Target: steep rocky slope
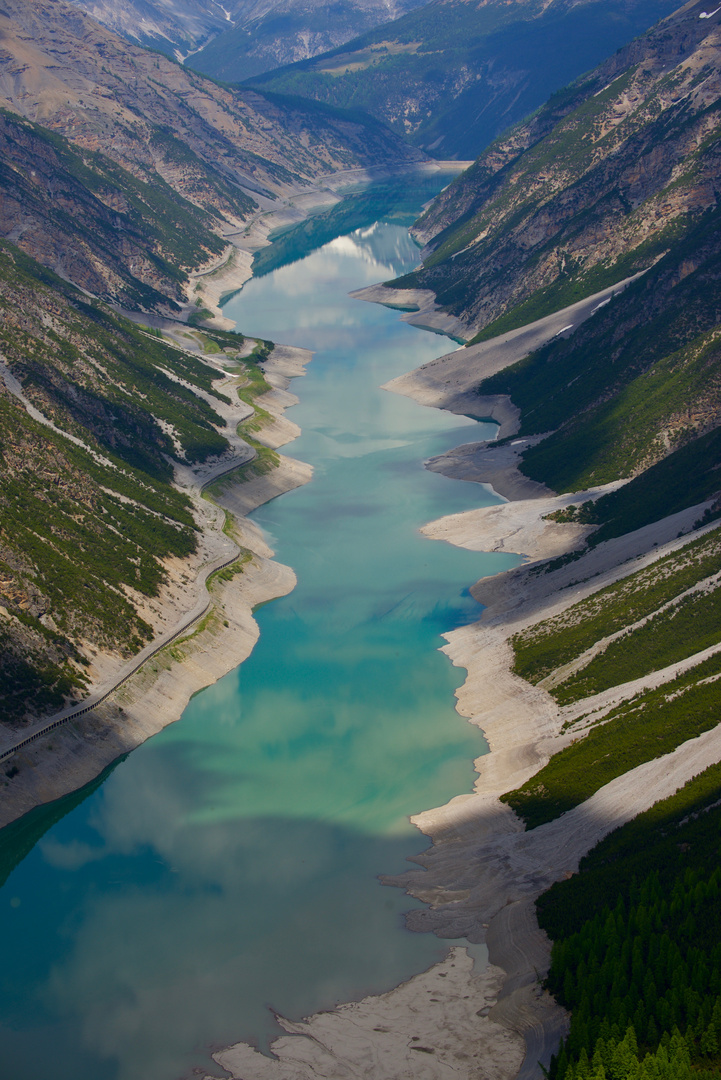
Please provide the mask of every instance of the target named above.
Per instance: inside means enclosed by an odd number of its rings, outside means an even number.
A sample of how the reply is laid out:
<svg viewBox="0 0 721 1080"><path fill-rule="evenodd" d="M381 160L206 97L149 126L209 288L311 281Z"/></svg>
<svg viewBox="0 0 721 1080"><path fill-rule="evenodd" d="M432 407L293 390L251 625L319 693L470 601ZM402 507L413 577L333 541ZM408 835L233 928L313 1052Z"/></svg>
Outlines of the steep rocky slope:
<svg viewBox="0 0 721 1080"><path fill-rule="evenodd" d="M227 7L214 0L113 0L72 0L84 11L106 27L134 44L156 49L179 58L197 49L214 36L234 23L234 10L238 5L231 2Z"/></svg>
<svg viewBox="0 0 721 1080"><path fill-rule="evenodd" d="M318 3L311 0L226 0L225 5L212 0L74 0L77 5L104 25L133 43L161 51L180 59L196 54L199 70L210 70L208 63L221 78L225 64L231 64L236 72L241 65L245 77L315 55L343 43L356 35L397 17L417 6L423 0L350 0L344 3L333 2ZM202 48L203 57L197 57Z"/></svg>
<svg viewBox="0 0 721 1080"><path fill-rule="evenodd" d="M719 169L719 13L702 19L703 4L690 4L626 47L592 73L558 94L528 122L494 144L434 205L418 224L417 235L428 242L422 271L402 283L435 290L439 303L488 336L526 323L650 266L672 243L693 227L700 215L716 205Z"/></svg>
<svg viewBox="0 0 721 1080"><path fill-rule="evenodd" d="M588 0L434 0L421 8L320 57L258 78L253 85L366 111L384 120L419 146L441 157L469 160L509 126L543 104L550 93L593 66L674 8L673 0L632 0L628 2ZM224 64L222 77L243 78L243 67ZM222 70L206 61L201 69L218 76Z"/></svg>
<svg viewBox="0 0 721 1080"><path fill-rule="evenodd" d="M278 67L313 57L342 45L358 35L399 17L419 6L422 0L326 0L241 0L230 9L230 28L225 29L202 49L187 58L188 65L199 71L230 81L242 81Z"/></svg>
<svg viewBox="0 0 721 1080"><path fill-rule="evenodd" d="M2 455L0 554L0 691L4 723L22 721L57 707L82 690L90 658L98 652L131 656L154 634L145 607L168 580L167 564L194 556L200 541L191 501L172 486L174 463L199 462L229 450L221 417L214 407L226 400L212 388L222 371L145 333L36 264L13 245L4 243L0 254L0 451Z"/></svg>
<svg viewBox="0 0 721 1080"><path fill-rule="evenodd" d="M510 502L445 518L424 527L426 535L478 550L522 551L527 563L472 588L486 609L480 623L447 634L447 655L469 671L457 707L484 731L492 752L479 760L476 792L416 818L434 845L419 861L427 873L393 879L432 907L410 917L413 928L479 935L509 978L490 1015L526 1031L528 1054L520 1075L533 1077L539 1058L555 1080L719 1077L721 1065L717 881L708 878L718 850L721 783L721 420L719 378L721 218L718 206L718 13L690 3L502 139L432 205L416 229L428 241L424 269L378 295L403 307L421 303L429 287L479 340L387 385L425 403L503 422L499 441L456 448L426 464L435 472L495 486ZM571 1013L568 1035L559 1048L560 1025L542 1011L536 979L551 968L545 985ZM539 933L531 915L534 902L555 948Z"/></svg>
<svg viewBox="0 0 721 1080"><path fill-rule="evenodd" d="M134 305L157 306L160 292L177 303L188 269L223 251L217 233L239 228L256 206L257 194L272 199L290 187L302 187L312 178L342 168L404 162L417 155L379 124L359 121L319 108L268 100L255 93L223 89L166 58L128 45L64 0L9 0L0 13L0 106L4 107L3 199L0 208L0 233L90 290ZM18 124L18 115L32 124Z"/></svg>

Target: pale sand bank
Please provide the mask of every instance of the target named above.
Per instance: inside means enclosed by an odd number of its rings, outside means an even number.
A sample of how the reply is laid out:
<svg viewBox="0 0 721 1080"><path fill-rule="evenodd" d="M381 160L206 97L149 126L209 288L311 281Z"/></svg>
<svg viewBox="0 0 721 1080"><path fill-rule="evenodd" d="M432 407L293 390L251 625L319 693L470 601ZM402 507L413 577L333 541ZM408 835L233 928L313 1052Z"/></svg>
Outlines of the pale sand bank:
<svg viewBox="0 0 721 1080"><path fill-rule="evenodd" d="M463 321L443 310L437 302L434 294L431 290L413 289L396 289L381 285L373 285L349 293L354 298L383 305L404 312L401 316L401 320L420 328L442 333L464 341L473 336L473 330Z"/></svg>
<svg viewBox="0 0 721 1080"><path fill-rule="evenodd" d="M543 560L557 557L580 546L593 528L573 523L562 524L546 520L547 515L580 502L579 494L555 496L540 485L521 477L518 487L526 497L502 504L445 516L422 527L421 532L430 538L442 540L476 551L493 551L523 554L530 560ZM505 464L499 468L498 463L512 447L486 447L488 468L479 470L485 481L497 491L499 486L506 489L498 493L513 499L513 484L506 483L508 470ZM583 500L594 500L618 488L621 483L612 483L583 492ZM458 473L445 467L434 470L457 478ZM467 475L459 478L476 479ZM436 459L430 466L444 459ZM531 491L527 493L526 486L531 486Z"/></svg>
<svg viewBox="0 0 721 1080"><path fill-rule="evenodd" d="M489 965L480 975L474 974L474 963L465 948L452 948L445 959L420 975L385 994L350 1003L295 1023L278 1016L279 1025L288 1033L272 1042L273 1060L243 1042L214 1055L214 1060L236 1080L436 1080L453 1077L459 1080L493 1080L516 1073L524 1056L517 1036L488 1015L496 1001L503 973Z"/></svg>
<svg viewBox="0 0 721 1080"><path fill-rule="evenodd" d="M280 1021L289 1034L273 1043L274 1061L242 1043L214 1057L238 1080L308 1080L312 1077L371 1077L386 1080L421 1075L431 1080L468 1075L462 1062L471 1062L474 1077L483 1061L494 1080L539 1077L538 1060L547 1064L567 1026L567 1016L539 986L550 963L550 945L535 921L534 898L551 883L576 869L578 858L604 834L604 822L587 823L582 814L572 843L555 839L538 855L528 847L520 821L497 797L530 777L547 759L561 727L556 704L547 692L524 682L510 672L509 628L500 614L497 625L477 624L449 633L445 652L469 674L458 694L458 711L484 730L492 752L476 761L479 778L474 792L412 819L434 842L429 851L410 860L422 866L390 880L430 906L409 914L410 928L488 944L491 962L485 985L489 1024L451 1027L450 1017L465 1014L454 993L438 979L431 1013L426 981L436 967L386 994L315 1015L298 1024ZM464 445L426 464L436 472L491 485L507 497L524 500L441 519L424 527L425 534L480 550L517 551L535 559L565 552L579 543L589 530L543 521L545 515L574 501L574 497L560 497L519 475L515 463L527 442L502 447ZM473 390L483 376L514 362L567 327L588 317L613 290L606 290L566 311L484 345L457 351L385 386L426 404L499 421L504 435L517 431L518 412L507 399L479 399ZM559 601L557 591L568 579L539 582L534 613L519 613L529 596L528 572L523 569L496 577L495 610L514 609L514 621L543 618L543 604L565 606L579 597L569 590ZM595 589L604 569L612 575L623 552L619 543L611 552L594 553L590 573L596 575ZM408 1065L408 1036L422 1024L418 1034L433 1052ZM666 541L696 518L686 515L653 531ZM654 540L646 535L624 545L630 551L648 552ZM390 291L381 289L361 292L361 298L386 300ZM453 1032L452 1048L439 1032L439 1017L447 1014L442 1027ZM424 298L401 294L408 306ZM582 497L599 497L606 489L595 489Z"/></svg>
<svg viewBox="0 0 721 1080"><path fill-rule="evenodd" d="M540 440L541 436L498 445L491 443L469 443L458 446L424 463L428 470L453 478L489 485L499 495L509 500L548 499L553 493L543 485L525 477L518 470L518 462L523 451ZM489 550L497 550L495 546Z"/></svg>
<svg viewBox="0 0 721 1080"><path fill-rule="evenodd" d="M497 419L502 426L499 437L515 434L518 429L519 413L507 397L497 396L485 398L478 395L476 389L480 382L516 362L562 333L569 334L596 311L601 304L641 275L635 275L620 282L560 311L485 342L455 350L385 384L383 388L409 397L422 404L484 419ZM362 298L371 300L373 291L381 288L383 296L392 294L400 298L410 294L410 290L396 290L374 285L370 290L362 290ZM474 328L468 328L466 334L454 335L454 330L447 331L454 336L473 336ZM402 316L406 321L415 322L416 315Z"/></svg>

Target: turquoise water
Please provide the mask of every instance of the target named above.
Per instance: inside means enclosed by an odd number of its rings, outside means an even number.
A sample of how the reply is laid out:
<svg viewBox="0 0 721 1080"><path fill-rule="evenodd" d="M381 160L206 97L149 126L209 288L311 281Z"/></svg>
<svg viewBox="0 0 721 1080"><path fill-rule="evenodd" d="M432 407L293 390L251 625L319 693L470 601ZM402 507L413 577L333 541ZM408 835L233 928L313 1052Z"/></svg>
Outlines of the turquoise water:
<svg viewBox="0 0 721 1080"><path fill-rule="evenodd" d="M347 291L406 272L419 256L404 227L379 224L338 239L307 258L249 283L225 308L244 331L316 350L306 377L292 386L302 399L289 413L304 432L286 451L314 464L314 482L271 502L255 514L278 553L298 574L298 589L258 611L261 639L248 662L192 701L182 719L123 760L83 802L70 798L32 820L47 829L0 890L1 1080L32 1074L57 1080L173 1080L209 1066L212 1048L247 1037L264 1046L277 1030L271 1009L294 1017L397 984L445 953L443 942L405 930L401 914L415 904L399 890L379 886L377 874L399 872L427 843L407 817L473 787L472 759L485 750L481 734L454 713L453 690L464 678L438 651L441 632L479 616L466 587L479 577L513 565L512 557L467 552L421 537L418 526L439 515L496 501L484 488L446 479L421 468L426 457L491 432L493 427L428 409L378 389L382 382L448 350L450 342L401 323L396 312L348 298ZM16 832L7 832L0 862L24 850Z"/></svg>

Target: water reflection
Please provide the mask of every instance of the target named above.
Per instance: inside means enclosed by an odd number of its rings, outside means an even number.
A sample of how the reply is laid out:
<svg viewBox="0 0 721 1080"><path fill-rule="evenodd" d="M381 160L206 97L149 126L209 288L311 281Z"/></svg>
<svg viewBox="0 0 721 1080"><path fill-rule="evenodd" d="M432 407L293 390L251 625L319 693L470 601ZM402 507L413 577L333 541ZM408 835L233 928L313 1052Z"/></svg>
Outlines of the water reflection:
<svg viewBox="0 0 721 1080"><path fill-rule="evenodd" d="M274 270L297 261L330 242L355 230L367 228L380 220L386 223L409 226L418 215L418 206L429 200L450 182L450 174L440 173L429 175L404 174L397 180L369 186L354 192L344 192L344 200L329 210L319 213L298 225L272 236L274 243L256 253L253 264L254 276L260 277ZM406 272L407 267L403 266L397 273Z"/></svg>

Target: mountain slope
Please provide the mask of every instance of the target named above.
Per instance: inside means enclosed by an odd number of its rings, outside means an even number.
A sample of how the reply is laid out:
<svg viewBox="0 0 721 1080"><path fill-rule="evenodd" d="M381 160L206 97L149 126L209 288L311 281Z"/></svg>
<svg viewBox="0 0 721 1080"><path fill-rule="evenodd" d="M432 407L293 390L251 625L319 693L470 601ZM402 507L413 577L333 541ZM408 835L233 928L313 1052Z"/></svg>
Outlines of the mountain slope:
<svg viewBox="0 0 721 1080"><path fill-rule="evenodd" d="M348 0L342 4L332 0L322 3L311 0L226 0L225 4L210 0L84 0L72 0L83 10L105 26L135 44L156 49L179 59L197 54L204 45L203 58L194 66L201 71L213 69L223 78L223 63L231 63L236 71L241 63L246 77L326 51L361 33L417 7L422 0Z"/></svg>
<svg viewBox="0 0 721 1080"><path fill-rule="evenodd" d="M95 650L132 656L154 632L141 613L146 598L157 596L168 576L167 559L188 559L197 550L199 537L190 500L172 487L174 461L199 461L227 450L227 442L217 429L224 423L202 394L210 394L220 371L151 337L47 271L10 244L3 244L0 256L0 443L3 465L0 483L0 592L3 606L0 628L0 692L6 724L61 706L66 695L77 695L84 682L84 673Z"/></svg>
<svg viewBox="0 0 721 1080"><path fill-rule="evenodd" d="M508 127L542 104L549 94L595 64L674 8L673 2L654 0L619 2L552 0L434 0L428 4L323 56L255 79L253 85L366 111L384 120L419 146L441 157L471 158ZM244 78L243 70L225 64L223 78ZM202 69L211 74L220 74L220 68L207 64Z"/></svg>
<svg viewBox="0 0 721 1080"><path fill-rule="evenodd" d="M239 228L256 207L258 194L269 199L339 168L404 162L418 155L378 123L354 120L331 110L223 89L164 57L128 45L64 0L9 0L0 13L0 107L4 107L4 193L0 211L0 234L11 238L29 252L92 291L134 305L158 306L160 293L177 304L189 268L205 262L224 248L217 234ZM18 115L36 126L21 125Z"/></svg>
<svg viewBox="0 0 721 1080"><path fill-rule="evenodd" d="M189 67L227 81L242 81L278 67L313 57L342 45L358 35L399 17L419 6L422 0L329 0L322 2L314 0L256 0L235 4L230 13L232 26L222 32L200 50L187 58Z"/></svg>
<svg viewBox="0 0 721 1080"><path fill-rule="evenodd" d="M233 11L238 5L229 4L228 8L214 0L112 0L71 0L80 8L104 26L134 44L155 49L182 58L234 23Z"/></svg>
<svg viewBox="0 0 721 1080"><path fill-rule="evenodd" d="M423 269L394 284L397 306L419 305L427 288L480 339L388 385L424 403L502 421L500 441L459 447L426 463L434 472L492 485L510 499L500 506L456 514L424 526L424 534L473 549L523 552L527 563L472 588L485 609L482 622L447 634L447 654L469 674L458 696L460 710L483 730L492 751L480 764L476 794L418 819L434 839L420 887L408 874L393 880L434 905L412 924L445 935L485 931L491 959L510 973L496 1012L526 1027L529 1050L555 1080L718 1077L721 1064L717 881L707 881L719 847L721 764L721 414L719 390L721 215L718 197L719 15L697 2L684 8L556 98L496 144L432 204L415 229L427 242ZM571 1014L567 1040L543 1010L537 983L552 961L545 985ZM532 955L532 902L555 945L551 958L540 935Z"/></svg>
<svg viewBox="0 0 721 1080"><path fill-rule="evenodd" d="M715 206L719 165L719 91L721 84L718 17L700 20L701 4L691 4L625 48L591 74L552 98L530 121L496 143L438 199L416 228L417 236L428 241L422 270L405 283L435 290L440 304L489 336L553 311L648 266L705 211ZM512 307L516 313L497 322Z"/></svg>

